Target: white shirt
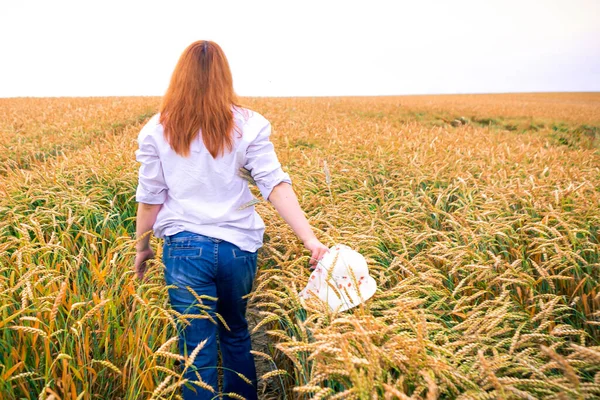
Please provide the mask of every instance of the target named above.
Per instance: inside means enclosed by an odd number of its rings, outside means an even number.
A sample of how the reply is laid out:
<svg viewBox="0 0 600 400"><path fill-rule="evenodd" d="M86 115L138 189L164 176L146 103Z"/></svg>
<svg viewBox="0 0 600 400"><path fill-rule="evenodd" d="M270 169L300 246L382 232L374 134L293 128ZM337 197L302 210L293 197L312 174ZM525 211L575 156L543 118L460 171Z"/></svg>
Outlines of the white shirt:
<svg viewBox="0 0 600 400"><path fill-rule="evenodd" d="M155 235L160 238L184 231L188 231L228 241L247 251L255 251L262 246L265 224L252 206L240 209L254 199L249 189L248 182L239 175L239 170L242 166L249 170L263 197L267 199L275 186L281 182L292 183L289 175L283 171L270 141L271 125L262 115L246 109L234 107L234 122L237 128L233 133L234 142L232 151L214 159L205 147L200 134L192 141L188 158L176 154L164 138L163 127L159 121L159 114L152 117L139 133L138 140L139 148L135 153L137 161L141 163L136 198L137 202L162 205L153 228Z"/></svg>

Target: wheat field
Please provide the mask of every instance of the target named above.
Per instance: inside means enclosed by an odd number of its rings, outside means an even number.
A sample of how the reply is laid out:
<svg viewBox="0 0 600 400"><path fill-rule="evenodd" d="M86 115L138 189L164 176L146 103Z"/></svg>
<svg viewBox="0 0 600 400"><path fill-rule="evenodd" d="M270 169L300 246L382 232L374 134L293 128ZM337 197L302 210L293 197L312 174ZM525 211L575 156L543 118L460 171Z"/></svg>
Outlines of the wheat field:
<svg viewBox="0 0 600 400"><path fill-rule="evenodd" d="M259 270L249 307L261 399L600 399L600 94L596 93L324 98L242 99L242 104L263 114L272 122L274 146L312 225L325 244L345 243L364 254L379 290L365 305L336 315L315 303L301 304L296 294L309 280L308 255L290 230L266 201L255 206L267 224L264 247L259 251ZM137 167L134 157L137 134L147 119L156 112L160 98L88 98L0 99L0 388L1 399L177 399L182 385L181 370L189 361L177 355L175 324L186 319L169 309L160 259L161 239L151 239L157 254L144 283L133 278Z"/></svg>

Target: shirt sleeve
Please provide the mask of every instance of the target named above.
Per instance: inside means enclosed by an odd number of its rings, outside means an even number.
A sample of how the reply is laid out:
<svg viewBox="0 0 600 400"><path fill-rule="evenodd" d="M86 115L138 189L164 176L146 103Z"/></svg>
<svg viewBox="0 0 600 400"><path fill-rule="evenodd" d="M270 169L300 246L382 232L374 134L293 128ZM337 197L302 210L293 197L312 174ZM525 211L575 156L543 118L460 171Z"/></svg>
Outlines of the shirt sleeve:
<svg viewBox="0 0 600 400"><path fill-rule="evenodd" d="M268 199L274 187L278 184L282 182L292 183L289 175L283 171L274 150L274 147L269 138L271 134L271 124L267 121L265 125L260 130L255 140L248 146L247 153L247 161L245 168L249 170L261 193L264 199Z"/></svg>
<svg viewBox="0 0 600 400"><path fill-rule="evenodd" d="M168 188L165 181L162 166L154 139L144 128L138 136L138 143L139 147L135 153L137 161L141 164L139 170L138 184L136 192L136 201L141 203L150 204L162 204L166 201Z"/></svg>

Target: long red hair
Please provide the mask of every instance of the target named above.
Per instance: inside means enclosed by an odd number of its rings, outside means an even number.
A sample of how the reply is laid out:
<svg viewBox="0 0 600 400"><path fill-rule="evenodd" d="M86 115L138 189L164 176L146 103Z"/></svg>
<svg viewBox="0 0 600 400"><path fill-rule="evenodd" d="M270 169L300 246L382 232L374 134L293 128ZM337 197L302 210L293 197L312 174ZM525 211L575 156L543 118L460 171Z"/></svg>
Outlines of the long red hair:
<svg viewBox="0 0 600 400"><path fill-rule="evenodd" d="M211 41L200 40L193 43L187 47L179 59L171 78L169 86L162 100L160 108L160 122L164 129L165 138L176 153L182 156L189 156L191 142L200 133L204 144L214 159L226 151L232 151L234 122L232 106L237 106L237 98L234 92L231 70L224 53L220 46Z"/></svg>

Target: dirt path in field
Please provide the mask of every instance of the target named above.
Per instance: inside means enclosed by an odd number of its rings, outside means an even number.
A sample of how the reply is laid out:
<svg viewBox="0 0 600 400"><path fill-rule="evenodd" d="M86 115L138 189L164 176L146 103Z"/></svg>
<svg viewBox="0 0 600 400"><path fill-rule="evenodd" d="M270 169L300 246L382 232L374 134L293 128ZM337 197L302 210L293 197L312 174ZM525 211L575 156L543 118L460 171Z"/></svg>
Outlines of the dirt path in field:
<svg viewBox="0 0 600 400"><path fill-rule="evenodd" d="M258 379L258 398L262 400L278 400L283 398L284 389L277 377L266 380L260 379L264 374L277 369L273 363L261 357L255 356L255 361ZM269 354L268 344L273 340L269 338L264 329L260 329L251 335L253 350ZM249 308L247 312L247 317L249 325L249 329L252 333L253 329L260 320L257 309Z"/></svg>

